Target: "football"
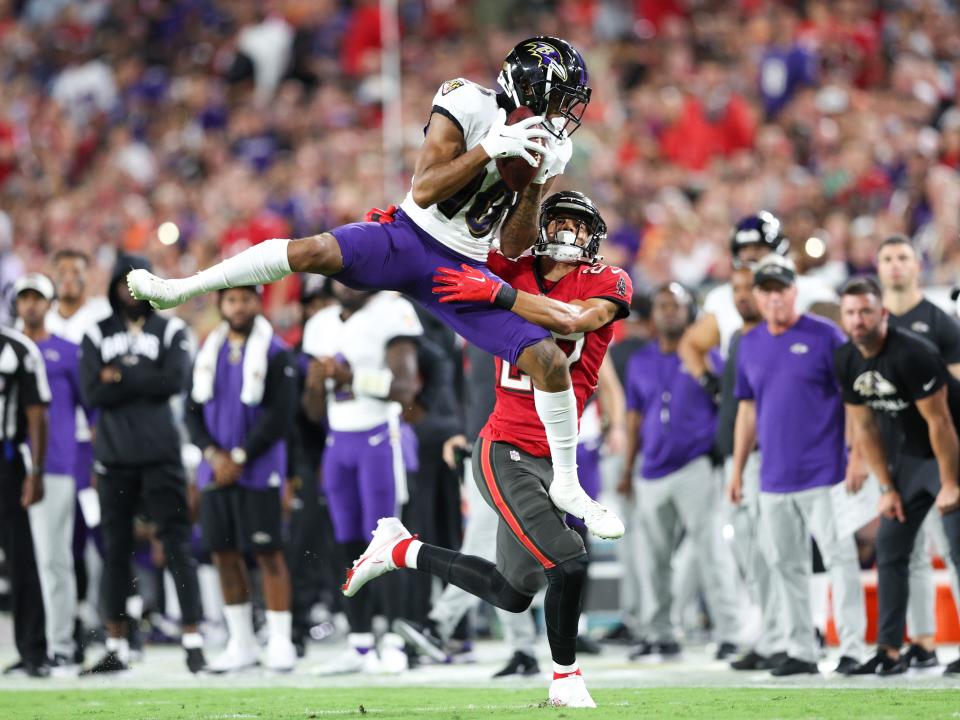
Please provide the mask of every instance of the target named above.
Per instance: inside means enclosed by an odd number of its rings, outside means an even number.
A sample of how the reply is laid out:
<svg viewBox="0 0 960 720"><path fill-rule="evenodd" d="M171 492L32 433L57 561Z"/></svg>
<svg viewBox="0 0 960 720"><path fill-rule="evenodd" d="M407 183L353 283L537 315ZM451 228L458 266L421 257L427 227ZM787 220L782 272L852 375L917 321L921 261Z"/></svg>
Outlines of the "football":
<svg viewBox="0 0 960 720"><path fill-rule="evenodd" d="M520 192L530 184L538 171L538 167L533 167L522 157L497 158L496 163L499 174L509 188L515 192ZM507 119L507 124L511 125L533 116L534 114L530 109L524 106L520 106L510 113ZM535 155L538 160L542 162L541 156Z"/></svg>

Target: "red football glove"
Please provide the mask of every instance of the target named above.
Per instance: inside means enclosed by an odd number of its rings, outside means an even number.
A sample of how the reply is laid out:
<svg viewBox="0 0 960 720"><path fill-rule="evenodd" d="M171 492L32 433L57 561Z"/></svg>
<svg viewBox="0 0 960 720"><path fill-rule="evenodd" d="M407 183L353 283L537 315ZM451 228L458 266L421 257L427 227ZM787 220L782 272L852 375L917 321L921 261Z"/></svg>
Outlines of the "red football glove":
<svg viewBox="0 0 960 720"><path fill-rule="evenodd" d="M394 222L395 218L394 216L398 209L396 205L391 205L385 210L374 208L370 209L364 216L364 222L376 222L381 224L385 224Z"/></svg>
<svg viewBox="0 0 960 720"><path fill-rule="evenodd" d="M483 302L493 304L504 284L486 275L476 268L464 263L460 270L444 267L438 268L433 278L434 286L432 292L441 296L438 300L443 303L450 302Z"/></svg>

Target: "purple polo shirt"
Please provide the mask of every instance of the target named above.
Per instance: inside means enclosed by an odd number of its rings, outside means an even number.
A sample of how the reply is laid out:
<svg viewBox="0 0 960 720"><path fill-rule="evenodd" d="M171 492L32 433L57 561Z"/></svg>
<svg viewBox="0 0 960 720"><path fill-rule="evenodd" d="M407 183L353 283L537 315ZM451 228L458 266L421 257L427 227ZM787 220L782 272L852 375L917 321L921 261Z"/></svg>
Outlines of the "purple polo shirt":
<svg viewBox="0 0 960 720"><path fill-rule="evenodd" d="M643 460L641 475L643 479L654 480L678 470L692 461L710 452L714 439L717 408L698 383L683 367L676 353L663 354L656 342L651 342L634 353L627 366L626 381L626 399L628 409L643 414L641 429ZM716 369L722 370L723 361L715 351L710 355Z"/></svg>
<svg viewBox="0 0 960 720"><path fill-rule="evenodd" d="M77 457L76 420L77 407L81 405L79 370L80 347L56 335L52 335L37 344L44 360L52 397L48 409L48 441L45 460L45 473L73 476Z"/></svg>
<svg viewBox="0 0 960 720"><path fill-rule="evenodd" d="M773 493L795 492L835 484L843 478L846 464L843 402L833 369L833 352L847 340L838 327L826 319L805 314L782 335L772 336L764 322L741 338L735 388L737 400L752 399L756 404L758 445L762 448L760 477L761 491Z"/></svg>
<svg viewBox="0 0 960 720"><path fill-rule="evenodd" d="M240 400L243 383L243 357L246 351L246 344L242 356L233 363L230 359L230 346L225 341L218 355L213 398L202 407L206 426L214 442L221 448L242 447L247 436L264 411L260 406L246 406ZM262 490L282 486L287 466L287 454L286 441L280 440L257 457L248 460L237 484L250 489ZM197 469L197 485L201 490L212 483L212 467L204 460ZM268 353L268 358L272 358L287 347L274 335Z"/></svg>

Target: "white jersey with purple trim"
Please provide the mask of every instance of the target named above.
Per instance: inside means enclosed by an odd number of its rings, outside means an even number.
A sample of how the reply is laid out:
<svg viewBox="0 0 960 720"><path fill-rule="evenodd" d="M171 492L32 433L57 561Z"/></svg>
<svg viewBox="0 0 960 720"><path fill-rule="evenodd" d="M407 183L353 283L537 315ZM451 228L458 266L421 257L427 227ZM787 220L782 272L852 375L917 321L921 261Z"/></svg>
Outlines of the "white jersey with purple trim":
<svg viewBox="0 0 960 720"><path fill-rule="evenodd" d="M361 371L389 371L386 361L387 348L394 339L419 336L423 334L423 328L411 303L394 292L385 291L374 294L364 306L343 320L340 305L332 305L318 312L306 322L303 337L303 351L314 358L338 357L348 363L355 377ZM335 388L332 380L327 380L327 418L331 429L339 431L366 431L388 422L394 403L380 398L354 394L351 389Z"/></svg>
<svg viewBox="0 0 960 720"><path fill-rule="evenodd" d="M515 195L501 179L493 159L466 186L449 198L423 209L414 202L411 190L399 206L416 224L439 242L464 256L482 262L486 261L491 243L508 211L515 201ZM470 150L484 139L493 123L498 109L495 91L458 77L444 83L433 98L431 114L441 114L460 128L464 136L466 149Z"/></svg>

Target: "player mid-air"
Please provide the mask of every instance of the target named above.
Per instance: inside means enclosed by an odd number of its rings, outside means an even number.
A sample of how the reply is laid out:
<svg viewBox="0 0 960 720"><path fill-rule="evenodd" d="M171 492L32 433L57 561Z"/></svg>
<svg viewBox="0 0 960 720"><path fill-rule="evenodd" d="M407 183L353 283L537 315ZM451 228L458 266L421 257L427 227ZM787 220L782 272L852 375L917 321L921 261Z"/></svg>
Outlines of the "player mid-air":
<svg viewBox="0 0 960 720"><path fill-rule="evenodd" d="M499 515L495 564L484 559L420 542L395 518L381 518L368 548L354 563L343 586L344 595L353 596L372 578L402 567L430 573L508 611L524 612L536 594L545 584L544 617L555 671L548 695L552 704L574 707L595 707L578 667L575 651L583 588L587 572L586 553L581 536L567 525L548 495L553 479L547 438L537 416L530 378L505 360L497 359L496 405L473 453L473 475L487 504ZM606 232L605 224L591 200L578 192L559 192L543 202L539 240L534 246L534 255L512 260L496 251L490 253L489 267L513 287L516 297L513 312L553 332L565 350L577 403L577 419L596 388L601 363L613 334L612 321L627 314L633 286L625 272L598 262L598 247ZM494 303L502 284L465 263L460 269L441 268L435 277L435 291L444 303ZM513 250L511 236L504 234L500 241L508 256Z"/></svg>
<svg viewBox="0 0 960 720"><path fill-rule="evenodd" d="M576 465L577 407L566 356L547 331L510 312L517 298L512 288L500 282L485 265L491 241L499 233L520 239L518 254L535 243L538 233L537 217L542 196L554 177L562 173L573 149L570 136L579 125L591 97L585 61L574 47L559 38L535 37L517 44L507 57L498 78L499 93L458 77L443 84L434 97L425 137L416 162L411 188L391 224L355 223L298 240L270 239L189 278L164 280L144 271L132 271L127 278L132 294L160 308L170 308L200 294L229 287L270 283L296 271L328 275L355 289L397 289L417 301L470 342L501 359L530 379L538 417L545 429L555 473L549 496L558 508L581 519L594 535L609 538L621 537L625 527L615 514L590 499L579 484ZM432 276L437 268L458 268L464 263L501 288L492 302L441 304L432 291ZM521 158L538 169L531 183L518 193L511 191L497 170L497 158ZM506 114L522 106L535 115L508 126Z"/></svg>

